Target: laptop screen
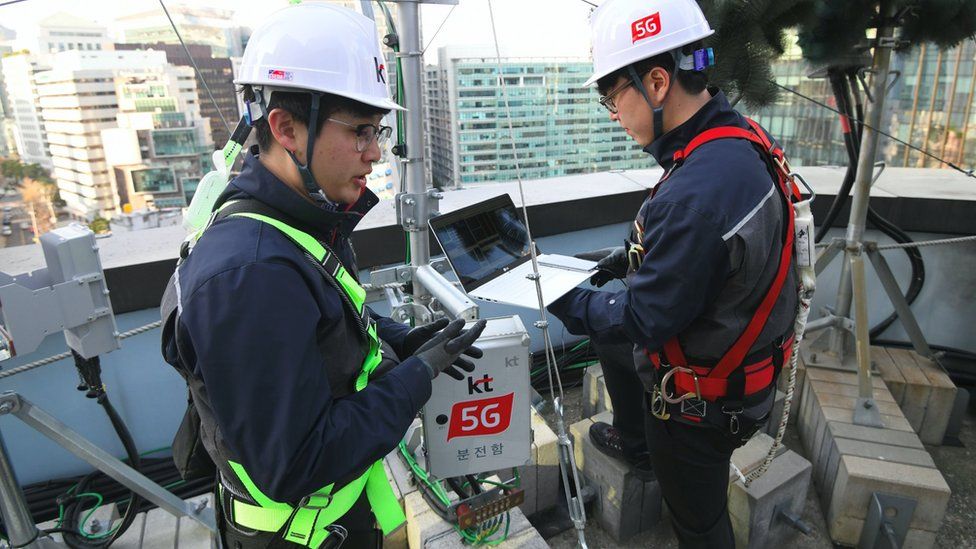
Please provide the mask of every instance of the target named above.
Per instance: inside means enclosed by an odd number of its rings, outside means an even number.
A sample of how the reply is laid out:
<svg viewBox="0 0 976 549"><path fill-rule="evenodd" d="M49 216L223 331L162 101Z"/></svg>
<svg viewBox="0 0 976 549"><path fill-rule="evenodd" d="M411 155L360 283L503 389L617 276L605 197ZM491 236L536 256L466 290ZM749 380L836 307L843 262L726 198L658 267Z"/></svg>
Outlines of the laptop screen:
<svg viewBox="0 0 976 549"><path fill-rule="evenodd" d="M431 220L431 227L463 286L469 290L490 278L505 271L529 255L529 242L526 228L510 197L506 194L450 213Z"/></svg>

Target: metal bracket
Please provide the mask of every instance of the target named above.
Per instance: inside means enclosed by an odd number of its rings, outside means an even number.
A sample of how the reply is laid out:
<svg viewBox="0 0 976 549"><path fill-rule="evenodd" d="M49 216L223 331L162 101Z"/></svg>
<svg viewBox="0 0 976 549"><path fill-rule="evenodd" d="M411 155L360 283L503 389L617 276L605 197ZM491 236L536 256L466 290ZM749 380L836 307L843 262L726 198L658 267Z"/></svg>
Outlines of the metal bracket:
<svg viewBox="0 0 976 549"><path fill-rule="evenodd" d="M858 425L879 428L883 428L884 424L877 406L873 398L858 397L856 401L853 413L853 421L854 425Z"/></svg>
<svg viewBox="0 0 976 549"><path fill-rule="evenodd" d="M427 230L427 221L432 217L439 215L438 206L443 194L435 189L430 189L423 193L400 193L396 195L395 200L397 221L407 232L419 232Z"/></svg>
<svg viewBox="0 0 976 549"><path fill-rule="evenodd" d="M14 392L7 391L0 394L0 413L7 414L12 413L29 426L120 483L171 514L178 517L185 516L199 523L212 532L217 532L213 509L200 509L164 489L140 473L83 437L57 419ZM17 498L8 493L0 494L0 499L7 505ZM17 484L11 479L4 479L0 484L6 491ZM5 451L0 443L0 452L5 452L1 459L6 462Z"/></svg>
<svg viewBox="0 0 976 549"><path fill-rule="evenodd" d="M917 503L914 499L874 492L871 497L867 514L858 545L858 549L876 549L899 548L903 547Z"/></svg>

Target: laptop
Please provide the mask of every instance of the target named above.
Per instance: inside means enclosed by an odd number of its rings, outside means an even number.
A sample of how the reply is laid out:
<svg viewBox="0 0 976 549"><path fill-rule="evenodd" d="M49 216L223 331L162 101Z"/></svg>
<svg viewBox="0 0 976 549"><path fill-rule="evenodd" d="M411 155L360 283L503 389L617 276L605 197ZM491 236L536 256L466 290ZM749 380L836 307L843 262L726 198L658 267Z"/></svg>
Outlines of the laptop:
<svg viewBox="0 0 976 549"><path fill-rule="evenodd" d="M507 193L431 219L429 226L463 288L470 297L487 302L501 303L536 309L538 304L535 282L526 277L533 272L527 230L520 214ZM596 262L558 255L542 254L536 249L544 305L547 306L589 278L595 269Z"/></svg>

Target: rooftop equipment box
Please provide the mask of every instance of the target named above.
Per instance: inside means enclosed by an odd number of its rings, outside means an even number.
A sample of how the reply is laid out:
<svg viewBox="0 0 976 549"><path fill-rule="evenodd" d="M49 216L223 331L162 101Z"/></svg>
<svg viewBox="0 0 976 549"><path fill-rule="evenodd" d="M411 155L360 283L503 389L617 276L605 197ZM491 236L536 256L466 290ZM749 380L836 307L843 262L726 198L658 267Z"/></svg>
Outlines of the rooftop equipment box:
<svg viewBox="0 0 976 549"><path fill-rule="evenodd" d="M529 347L530 339L519 317L514 316L489 319L486 328L475 345L484 350L484 358L473 360L476 369L459 382L447 375L439 375L433 382L432 395L423 411L423 428L428 469L435 477L445 478L485 472L522 465L529 461L531 441L530 420L531 399L529 377L530 362Z"/></svg>

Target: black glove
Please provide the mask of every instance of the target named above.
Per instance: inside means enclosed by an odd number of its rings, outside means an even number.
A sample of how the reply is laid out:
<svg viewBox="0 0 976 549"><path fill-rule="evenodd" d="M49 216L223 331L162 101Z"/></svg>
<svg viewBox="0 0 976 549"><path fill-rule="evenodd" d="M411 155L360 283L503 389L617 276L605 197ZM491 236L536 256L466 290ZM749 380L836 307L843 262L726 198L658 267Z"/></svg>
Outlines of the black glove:
<svg viewBox="0 0 976 549"><path fill-rule="evenodd" d="M466 359L461 358L462 353L474 358L480 358L484 355L480 348L472 346L486 326L486 320L481 320L468 330L463 330L464 320L456 319L417 350L413 355L422 361L427 367L432 379L442 372L457 380L461 380L465 377L457 368L470 372L474 371L474 364Z"/></svg>
<svg viewBox="0 0 976 549"><path fill-rule="evenodd" d="M611 280L625 278L629 268L629 264L626 249L622 246L612 247L581 253L573 256L577 258L593 261L598 261L596 266L597 272L590 279L590 283L598 287L601 287Z"/></svg>

